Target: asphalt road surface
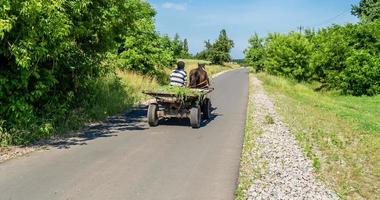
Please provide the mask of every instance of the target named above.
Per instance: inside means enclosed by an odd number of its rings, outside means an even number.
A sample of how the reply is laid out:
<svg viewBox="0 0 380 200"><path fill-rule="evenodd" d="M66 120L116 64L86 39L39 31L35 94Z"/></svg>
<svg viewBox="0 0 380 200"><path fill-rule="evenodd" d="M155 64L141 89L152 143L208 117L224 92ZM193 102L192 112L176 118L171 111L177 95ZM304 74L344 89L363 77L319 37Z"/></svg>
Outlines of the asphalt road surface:
<svg viewBox="0 0 380 200"><path fill-rule="evenodd" d="M221 75L214 80L215 91L211 94L214 110L212 120L203 123L200 129L190 129L188 120L173 120L161 121L159 127L151 128L147 126L145 116L147 108L137 108L124 116L111 118L109 123L92 127L79 137L53 143L48 150L38 152L0 164L0 200L24 200L81 199L94 199L167 200L175 199L182 200L188 199L193 200L233 199L238 177L239 163L242 146L248 96L248 69L238 69Z"/></svg>

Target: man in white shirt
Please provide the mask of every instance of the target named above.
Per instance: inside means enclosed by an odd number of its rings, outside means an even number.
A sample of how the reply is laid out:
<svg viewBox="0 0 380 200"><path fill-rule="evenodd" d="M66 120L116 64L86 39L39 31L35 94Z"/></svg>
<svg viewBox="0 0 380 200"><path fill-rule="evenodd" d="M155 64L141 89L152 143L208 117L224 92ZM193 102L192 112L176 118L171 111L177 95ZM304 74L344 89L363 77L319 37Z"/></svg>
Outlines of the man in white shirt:
<svg viewBox="0 0 380 200"><path fill-rule="evenodd" d="M183 61L179 61L177 64L177 68L174 70L172 72L170 76L170 85L175 86L184 87L186 84L187 73L186 72L184 69L185 69L185 63Z"/></svg>

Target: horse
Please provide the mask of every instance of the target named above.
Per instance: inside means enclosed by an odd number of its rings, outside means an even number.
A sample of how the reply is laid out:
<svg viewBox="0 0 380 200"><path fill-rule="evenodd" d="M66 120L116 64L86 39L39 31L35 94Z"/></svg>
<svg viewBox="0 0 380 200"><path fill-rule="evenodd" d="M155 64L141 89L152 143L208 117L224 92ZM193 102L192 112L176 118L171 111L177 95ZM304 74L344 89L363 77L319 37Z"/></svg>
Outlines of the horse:
<svg viewBox="0 0 380 200"><path fill-rule="evenodd" d="M210 83L207 72L205 70L205 64L198 64L198 68L191 70L189 76L190 80L189 87L192 88L204 89L209 87Z"/></svg>

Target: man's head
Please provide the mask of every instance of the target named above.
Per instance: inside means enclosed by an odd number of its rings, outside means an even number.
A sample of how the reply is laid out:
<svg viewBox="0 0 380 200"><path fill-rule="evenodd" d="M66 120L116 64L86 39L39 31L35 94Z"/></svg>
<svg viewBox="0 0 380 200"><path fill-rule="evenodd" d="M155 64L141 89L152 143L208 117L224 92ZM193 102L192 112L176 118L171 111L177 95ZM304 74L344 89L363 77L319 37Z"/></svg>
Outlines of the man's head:
<svg viewBox="0 0 380 200"><path fill-rule="evenodd" d="M185 63L183 61L179 61L177 64L177 68L181 70L184 70L185 67Z"/></svg>

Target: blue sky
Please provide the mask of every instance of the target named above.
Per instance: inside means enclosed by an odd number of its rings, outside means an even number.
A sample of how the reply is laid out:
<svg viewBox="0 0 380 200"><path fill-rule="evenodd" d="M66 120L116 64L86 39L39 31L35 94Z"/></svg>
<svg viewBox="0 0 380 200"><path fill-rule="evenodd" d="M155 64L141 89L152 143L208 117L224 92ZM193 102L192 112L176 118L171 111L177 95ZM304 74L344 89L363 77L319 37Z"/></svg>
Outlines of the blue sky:
<svg viewBox="0 0 380 200"><path fill-rule="evenodd" d="M204 48L204 41L208 39L212 40L216 39L221 29L226 29L228 34L235 41L235 47L232 51L233 58L244 58L243 51L248 45L248 40L253 33L257 32L259 35L264 36L270 32L287 32L292 30L296 30L299 26L315 28L324 27L333 24L342 24L350 22L357 22L357 18L350 14L351 4L357 4L360 0L234 0L148 0L154 7L157 11L156 22L158 31L162 34L167 34L173 37L175 33L179 33L181 37L188 39L191 53L196 53Z"/></svg>

